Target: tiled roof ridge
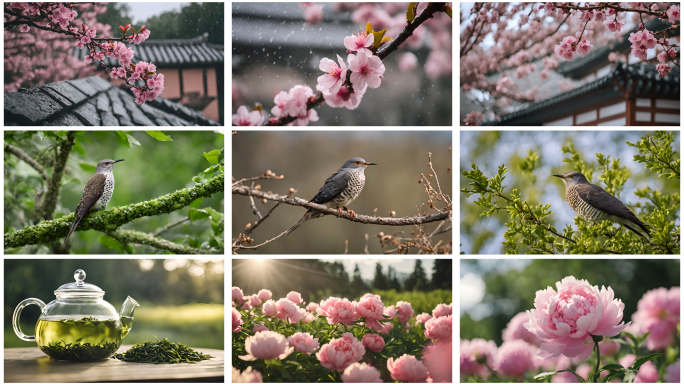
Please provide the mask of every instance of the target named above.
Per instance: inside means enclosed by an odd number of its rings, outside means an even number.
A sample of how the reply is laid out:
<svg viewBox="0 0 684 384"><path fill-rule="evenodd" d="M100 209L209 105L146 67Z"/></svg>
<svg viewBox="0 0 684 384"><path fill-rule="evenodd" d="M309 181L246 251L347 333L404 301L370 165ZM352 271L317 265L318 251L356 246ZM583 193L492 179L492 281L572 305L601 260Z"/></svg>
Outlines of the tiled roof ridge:
<svg viewBox="0 0 684 384"><path fill-rule="evenodd" d="M50 83L18 92L5 94L5 125L78 125L101 126L143 126L170 125L175 126L196 125L217 125L217 123L206 118L199 112L182 105L171 102L161 97L141 105L137 105L129 88L125 86L119 88L98 76L92 76L87 78Z"/></svg>
<svg viewBox="0 0 684 384"><path fill-rule="evenodd" d="M148 39L139 45L199 45L204 44L223 47L223 45L209 43L208 41L201 36L185 39Z"/></svg>

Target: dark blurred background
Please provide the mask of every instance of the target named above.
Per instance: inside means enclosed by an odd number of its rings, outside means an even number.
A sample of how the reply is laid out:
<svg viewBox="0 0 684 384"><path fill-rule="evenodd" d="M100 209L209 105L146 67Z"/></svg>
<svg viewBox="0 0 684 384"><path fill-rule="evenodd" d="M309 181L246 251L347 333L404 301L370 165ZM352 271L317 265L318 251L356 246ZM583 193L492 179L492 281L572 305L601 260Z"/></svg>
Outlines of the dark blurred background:
<svg viewBox="0 0 684 384"><path fill-rule="evenodd" d="M241 2L232 4L232 32L233 114L241 104L252 108L256 102L261 104L270 118L275 95L296 85L307 85L316 93L317 78L324 74L319 68L320 59L327 57L337 62L337 54L348 64L344 38L364 29L366 22L355 24L352 20L352 9L358 8L360 3L348 3L349 7L337 11L338 3L319 3L323 8L323 19L321 23L308 26L299 3L275 3ZM358 109L332 108L324 105L317 109L320 120L309 124L318 126L333 125L429 125L452 126L452 79L450 75L429 79L424 68L433 43L429 37L418 48L409 48L407 42L383 60L386 70L380 88L367 90ZM407 72L401 72L398 66L399 58L403 52L412 52L417 58L417 67ZM405 23L405 13L408 3L396 3L396 9L401 8ZM376 23L373 30L380 30L388 27ZM444 14L437 17L449 17Z"/></svg>
<svg viewBox="0 0 684 384"><path fill-rule="evenodd" d="M114 166L115 192L107 207L112 208L147 201L194 185L192 178L211 166L202 153L224 148L224 134L208 131L181 131L165 132L173 141L158 141L141 130L128 133L141 145L121 145L115 131L87 131L76 137L77 144L70 154L63 178L55 218L72 213L78 205L86 183L94 173L96 164L102 159L126 159ZM4 183L5 201L4 224L6 233L12 228L17 230L29 225L33 225L27 212L32 209L37 190L45 189L43 181L35 170L12 155L5 153L5 176ZM20 148L31 156L53 156L55 141L36 132L6 131L4 135L6 141ZM169 230L161 236L167 240L194 239L204 242L213 231L209 220L188 221ZM72 253L119 253L102 245L97 239L104 233L91 230L87 231L77 231L72 234ZM149 233L165 225L187 216L189 208L185 207L170 214L138 219L121 227ZM217 193L202 201L201 208L208 207L223 213L223 193ZM45 245L14 248L13 252L36 253L46 250ZM155 248L143 247L139 252L154 252Z"/></svg>
<svg viewBox="0 0 684 384"><path fill-rule="evenodd" d="M623 320L626 324L637 309L637 303L648 290L660 287L668 288L680 285L680 260L673 259L657 260L632 259L624 260L583 259L571 260L521 260L509 259L505 260L483 259L481 260L461 260L460 269L460 338L470 340L474 338L482 338L495 341L498 346L502 344L502 332L512 317L521 312L534 308L534 301L537 291L550 287L556 289L555 283L568 276L587 280L591 285L611 287L616 297L625 304Z"/></svg>
<svg viewBox="0 0 684 384"><path fill-rule="evenodd" d="M411 302L415 315L425 312L431 313L437 304L443 303L448 304L452 302L452 259L385 259L381 260L329 259L322 260L310 259L303 260L289 259L234 259L232 263L232 286L241 288L245 295L257 294L260 289L267 289L272 292L274 301L285 297L291 291L299 292L306 302L319 302L332 296L354 300L369 292L379 294L385 306L394 305L400 300Z"/></svg>
<svg viewBox="0 0 684 384"><path fill-rule="evenodd" d="M350 157L361 157L378 165L365 168L366 181L363 191L348 207L359 214L373 215L373 210L377 208L376 216L388 217L391 211L396 211L396 217L415 216L419 211L437 212L422 204L428 200L425 189L419 182L422 173L426 175L432 172L428 166L428 152L432 152L432 159L443 193L452 196L452 176L451 131L391 132L387 131L265 132L238 131L232 138L232 178L237 179L256 177L269 170L286 177L282 180L258 180L262 190L286 196L291 187L297 190L296 196L309 200L314 197L326 179L340 168ZM385 251L374 236L382 231L389 235L403 230L409 236L414 226L395 227L360 224L328 215L306 222L288 236L284 236L256 250L256 253L327 254L345 252L345 239L349 239L349 253L361 253L364 248L364 234L369 234L369 253L379 253ZM254 245L274 237L286 230L301 218L306 209L282 204L250 236L255 239ZM256 220L248 196L232 195L232 219L233 237L244 231L246 224ZM257 207L263 215L276 203L270 201L264 204L257 200ZM434 241L451 241L452 231L434 236ZM434 229L439 223L429 223L425 228Z"/></svg>
<svg viewBox="0 0 684 384"><path fill-rule="evenodd" d="M93 284L105 291L104 299L118 311L128 295L133 298L141 305L135 309L132 332L124 338L124 344L142 343L156 336L160 339L167 338L172 342L199 348L224 349L224 260L193 259L91 260L52 260L48 259L30 260L6 259L4 263L4 348L37 346L20 340L12 330L12 315L18 303L27 298L38 298L47 304L55 298L54 291L62 285L74 282L74 271L82 268L86 273L85 283ZM31 304L22 311L21 326L24 334L33 335L40 312L37 306Z"/></svg>

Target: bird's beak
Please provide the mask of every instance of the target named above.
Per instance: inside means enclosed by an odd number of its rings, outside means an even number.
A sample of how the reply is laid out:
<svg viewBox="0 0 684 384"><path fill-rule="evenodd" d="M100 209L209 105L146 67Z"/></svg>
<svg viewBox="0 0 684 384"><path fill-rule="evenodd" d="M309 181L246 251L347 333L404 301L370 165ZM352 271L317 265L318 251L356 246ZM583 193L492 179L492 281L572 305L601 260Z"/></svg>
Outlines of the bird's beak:
<svg viewBox="0 0 684 384"><path fill-rule="evenodd" d="M116 160L112 163L116 163L119 162L126 160L124 159L118 159L120 160Z"/></svg>
<svg viewBox="0 0 684 384"><path fill-rule="evenodd" d="M564 179L564 176L562 175L554 175L552 176L558 177L562 179Z"/></svg>
<svg viewBox="0 0 684 384"><path fill-rule="evenodd" d="M363 164L365 165L378 165L376 163L368 162L366 163Z"/></svg>

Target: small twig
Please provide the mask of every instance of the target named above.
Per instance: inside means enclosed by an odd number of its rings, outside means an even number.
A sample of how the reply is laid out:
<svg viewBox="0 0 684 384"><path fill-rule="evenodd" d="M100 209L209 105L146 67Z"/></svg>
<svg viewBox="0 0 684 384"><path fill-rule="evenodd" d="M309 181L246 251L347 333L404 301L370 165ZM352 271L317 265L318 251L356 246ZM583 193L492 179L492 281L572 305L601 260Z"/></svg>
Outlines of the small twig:
<svg viewBox="0 0 684 384"><path fill-rule="evenodd" d="M176 221L159 228L151 234L151 236L155 237L168 230L183 223L188 220L190 219L186 216Z"/></svg>
<svg viewBox="0 0 684 384"><path fill-rule="evenodd" d="M255 250L262 246L267 244L279 238L287 233L287 231L285 231L275 237L264 242L258 245L254 246L233 245L233 252L240 249Z"/></svg>
<svg viewBox="0 0 684 384"><path fill-rule="evenodd" d="M5 142L5 151L14 155L25 162L30 166L40 173L43 179L47 181L49 178L47 173L41 164L40 164L21 149L13 146Z"/></svg>

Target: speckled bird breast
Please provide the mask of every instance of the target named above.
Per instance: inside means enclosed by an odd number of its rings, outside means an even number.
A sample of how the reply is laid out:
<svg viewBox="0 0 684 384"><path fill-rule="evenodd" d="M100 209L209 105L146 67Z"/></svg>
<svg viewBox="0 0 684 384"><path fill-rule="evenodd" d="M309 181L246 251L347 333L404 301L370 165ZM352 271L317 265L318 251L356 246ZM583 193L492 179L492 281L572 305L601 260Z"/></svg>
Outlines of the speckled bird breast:
<svg viewBox="0 0 684 384"><path fill-rule="evenodd" d="M365 176L363 170L359 172L353 172L349 180L347 187L338 196L334 198L331 202L334 207L340 207L345 206L351 203L361 192L364 186L365 182Z"/></svg>

